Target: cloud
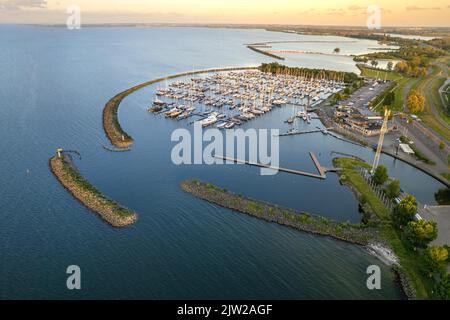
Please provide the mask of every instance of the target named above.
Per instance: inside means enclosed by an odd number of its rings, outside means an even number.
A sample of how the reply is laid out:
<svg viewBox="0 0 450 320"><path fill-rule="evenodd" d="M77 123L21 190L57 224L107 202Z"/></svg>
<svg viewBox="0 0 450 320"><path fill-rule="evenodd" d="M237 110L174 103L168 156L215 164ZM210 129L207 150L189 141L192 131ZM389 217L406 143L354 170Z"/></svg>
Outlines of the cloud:
<svg viewBox="0 0 450 320"><path fill-rule="evenodd" d="M336 9L334 8L330 8L332 9L328 9L328 11L324 14L329 15L341 15L341 16L346 14L345 10L341 8Z"/></svg>
<svg viewBox="0 0 450 320"><path fill-rule="evenodd" d="M0 10L20 10L28 8L46 8L47 6L47 0L0 0Z"/></svg>
<svg viewBox="0 0 450 320"><path fill-rule="evenodd" d="M351 11L363 11L367 10L367 7L360 6L356 5L352 5L348 7L348 10Z"/></svg>
<svg viewBox="0 0 450 320"><path fill-rule="evenodd" d="M411 6L407 6L406 9L408 11L417 11L434 10L439 10L442 8L438 7L427 7Z"/></svg>
<svg viewBox="0 0 450 320"><path fill-rule="evenodd" d="M307 13L312 13L316 10L313 8L309 8L311 9L306 9L302 11L299 12L300 15L309 14Z"/></svg>

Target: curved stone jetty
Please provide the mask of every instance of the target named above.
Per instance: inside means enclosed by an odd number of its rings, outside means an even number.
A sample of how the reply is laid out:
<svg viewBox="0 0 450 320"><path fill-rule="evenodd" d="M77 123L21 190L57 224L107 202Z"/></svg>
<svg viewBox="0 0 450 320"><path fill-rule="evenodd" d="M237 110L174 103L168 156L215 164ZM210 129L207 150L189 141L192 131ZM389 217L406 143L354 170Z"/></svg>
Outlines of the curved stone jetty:
<svg viewBox="0 0 450 320"><path fill-rule="evenodd" d="M286 226L302 231L318 235L328 236L339 240L362 245L367 245L375 241L377 237L376 233L370 228L346 222L339 222L331 220L321 216L296 211L268 203L251 199L220 188L214 185L196 180L191 180L182 182L181 186L184 191L189 193L196 197L226 208L253 216L260 219Z"/></svg>
<svg viewBox="0 0 450 320"><path fill-rule="evenodd" d="M234 67L228 68L211 69L187 72L173 75L156 79L137 85L117 94L106 103L103 112L103 124L104 130L111 143L118 148L129 148L134 142L133 138L126 132L122 128L118 119L118 111L120 104L125 97L136 91L153 84L163 81L185 76L205 73L230 71L247 70L257 69L259 67Z"/></svg>

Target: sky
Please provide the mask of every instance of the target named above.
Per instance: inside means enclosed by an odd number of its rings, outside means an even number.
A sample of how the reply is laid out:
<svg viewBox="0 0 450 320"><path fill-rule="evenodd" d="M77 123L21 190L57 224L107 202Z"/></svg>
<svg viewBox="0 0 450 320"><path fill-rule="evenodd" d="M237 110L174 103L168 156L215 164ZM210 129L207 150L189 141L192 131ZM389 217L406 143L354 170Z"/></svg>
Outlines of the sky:
<svg viewBox="0 0 450 320"><path fill-rule="evenodd" d="M82 24L105 23L186 23L249 24L277 24L365 26L369 16L367 9L369 5L377 5L381 10L381 26L403 26L420 27L425 26L450 27L450 0L373 0L369 1L361 0L273 0L0 0L0 23L65 24L68 17L67 9L73 4L80 8Z"/></svg>

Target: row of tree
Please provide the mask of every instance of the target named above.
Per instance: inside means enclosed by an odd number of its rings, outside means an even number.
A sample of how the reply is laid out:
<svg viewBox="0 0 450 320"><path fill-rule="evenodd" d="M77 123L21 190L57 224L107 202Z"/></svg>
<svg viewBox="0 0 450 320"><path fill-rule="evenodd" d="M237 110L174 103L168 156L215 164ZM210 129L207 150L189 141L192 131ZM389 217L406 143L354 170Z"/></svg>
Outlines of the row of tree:
<svg viewBox="0 0 450 320"><path fill-rule="evenodd" d="M358 81L358 77L355 73L334 71L332 70L318 69L314 69L295 67L290 67L276 63L263 63L260 68L261 71L274 74L279 74L305 78L310 79L322 79L338 81L343 81L347 83L352 83Z"/></svg>
<svg viewBox="0 0 450 320"><path fill-rule="evenodd" d="M429 244L437 238L438 230L436 222L416 218L418 204L414 196L408 195L394 207L391 216L392 221L395 227L400 233L403 241L410 248L418 253L424 265L423 269L427 276L437 280L435 290L436 294L441 298L450 299L450 285L449 276L446 270L446 267L449 261L449 246L429 246ZM374 183L384 188L384 192L389 198L394 199L401 194L400 181L389 179L388 170L384 165L378 166L373 175L373 179Z"/></svg>

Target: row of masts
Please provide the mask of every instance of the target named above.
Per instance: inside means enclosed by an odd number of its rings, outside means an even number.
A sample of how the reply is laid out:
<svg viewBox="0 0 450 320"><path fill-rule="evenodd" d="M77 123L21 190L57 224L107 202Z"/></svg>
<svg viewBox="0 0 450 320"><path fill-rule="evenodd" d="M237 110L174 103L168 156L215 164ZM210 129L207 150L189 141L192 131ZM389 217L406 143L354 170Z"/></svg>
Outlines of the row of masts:
<svg viewBox="0 0 450 320"><path fill-rule="evenodd" d="M306 103L316 103L344 88L344 83L332 80L326 80L317 78L313 80L287 74L275 75L258 71L246 71L244 72L234 72L218 73L204 77L194 77L187 81L175 81L156 91L156 95L176 101L171 103L162 101L157 98L154 103L154 107L148 110L154 112L159 112L167 105L170 117L180 117L184 119L196 113L205 113L205 110L201 111L196 109L195 104L201 105L201 110L209 106L209 112L213 108L227 107L229 114L238 112L238 114L230 115L230 118L236 116L246 121L270 111L273 107L291 104L307 107ZM222 116L220 112L212 115Z"/></svg>

